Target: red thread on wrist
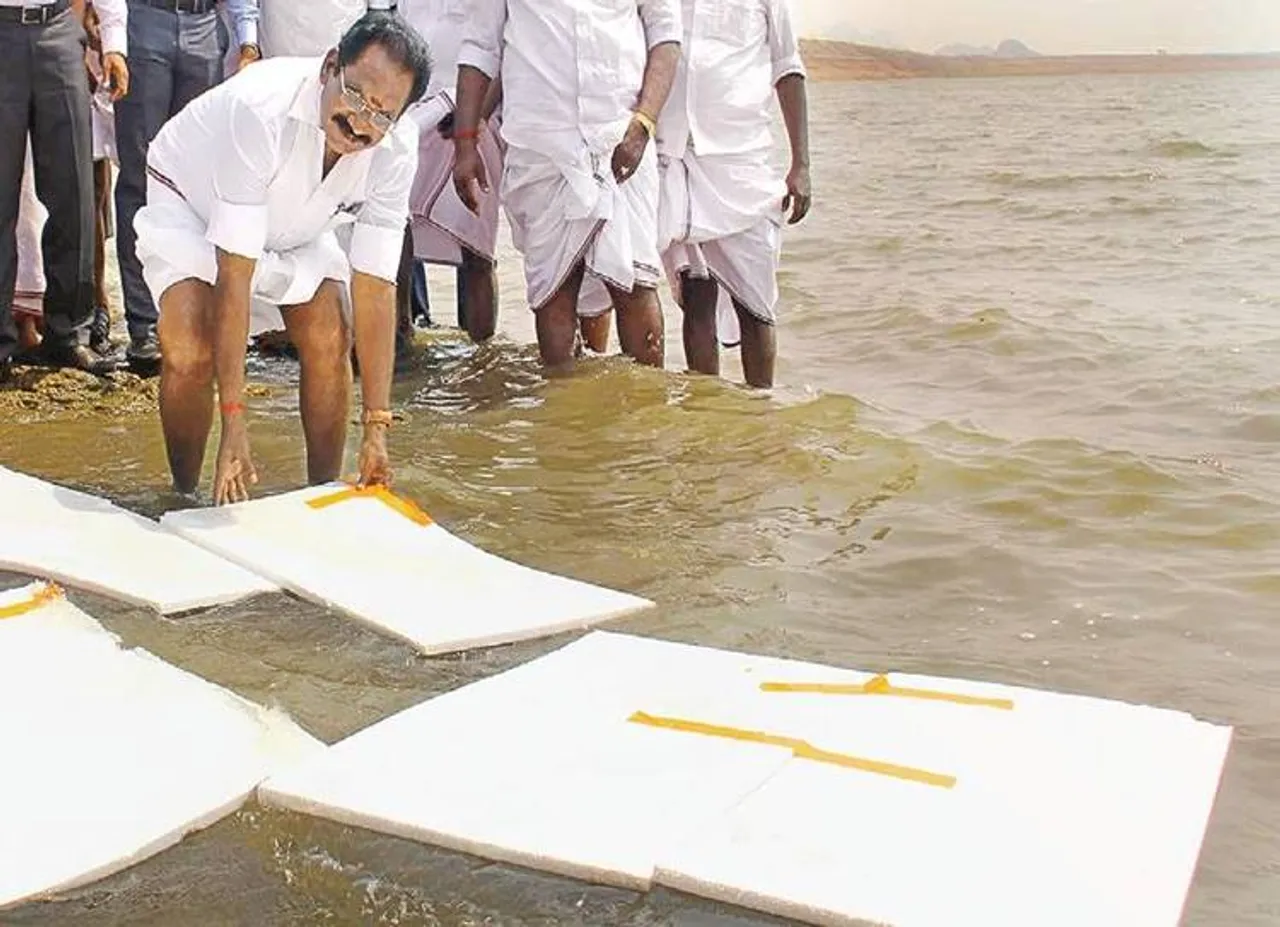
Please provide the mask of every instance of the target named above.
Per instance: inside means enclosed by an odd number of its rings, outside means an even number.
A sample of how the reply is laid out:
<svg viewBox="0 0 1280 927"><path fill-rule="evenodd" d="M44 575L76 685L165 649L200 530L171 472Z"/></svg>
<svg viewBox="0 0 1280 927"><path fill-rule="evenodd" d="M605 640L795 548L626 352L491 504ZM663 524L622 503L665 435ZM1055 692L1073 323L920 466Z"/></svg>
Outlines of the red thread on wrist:
<svg viewBox="0 0 1280 927"><path fill-rule="evenodd" d="M454 132L454 138L464 140L474 140L478 139L480 132L478 127L473 129L456 129Z"/></svg>
<svg viewBox="0 0 1280 927"><path fill-rule="evenodd" d="M232 401L220 403L221 414L225 417L242 414L246 411L242 402Z"/></svg>

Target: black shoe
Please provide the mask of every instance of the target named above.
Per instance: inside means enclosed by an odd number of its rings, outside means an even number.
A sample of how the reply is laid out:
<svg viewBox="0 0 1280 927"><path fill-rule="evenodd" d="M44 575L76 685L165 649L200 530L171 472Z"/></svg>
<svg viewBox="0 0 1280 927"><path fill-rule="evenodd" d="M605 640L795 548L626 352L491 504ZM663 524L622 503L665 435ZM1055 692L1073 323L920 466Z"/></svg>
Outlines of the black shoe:
<svg viewBox="0 0 1280 927"><path fill-rule="evenodd" d="M94 317L90 328L89 345L93 350L103 355L109 355L114 353L116 346L110 335L110 316L106 307L97 307L94 311Z"/></svg>
<svg viewBox="0 0 1280 927"><path fill-rule="evenodd" d="M53 367L73 369L99 376L103 376L116 370L119 366L113 359L105 358L87 346L76 343L53 343L46 339L40 350L43 362Z"/></svg>
<svg viewBox="0 0 1280 927"><path fill-rule="evenodd" d="M12 378L13 372L13 363L11 359L0 360L0 384L4 384Z"/></svg>
<svg viewBox="0 0 1280 927"><path fill-rule="evenodd" d="M126 353L126 357L131 367L144 372L152 372L160 366L161 356L158 340L154 334L146 334L148 335L131 337L129 346Z"/></svg>

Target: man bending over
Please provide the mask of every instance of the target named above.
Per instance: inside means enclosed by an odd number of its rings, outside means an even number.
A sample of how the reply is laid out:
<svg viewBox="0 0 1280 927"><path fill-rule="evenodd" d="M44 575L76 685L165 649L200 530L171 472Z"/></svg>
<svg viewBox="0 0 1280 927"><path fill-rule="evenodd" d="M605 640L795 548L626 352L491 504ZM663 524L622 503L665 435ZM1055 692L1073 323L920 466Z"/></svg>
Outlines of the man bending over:
<svg viewBox="0 0 1280 927"><path fill-rule="evenodd" d="M417 166L416 126L400 117L424 93L430 78L429 54L422 39L397 15L372 11L357 21L325 57L267 59L197 98L165 125L149 149L147 205L137 214L138 251L148 287L158 299L162 365L160 411L175 490L190 494L197 488L214 409L215 385L222 422L214 482L214 503L244 501L256 479L245 423L244 384L251 297L278 307L300 360L300 403L310 482L326 482L341 475L353 378L350 360L352 329L360 371L364 431L358 466L362 483L386 483L391 476L386 448L395 329L395 286L409 194ZM342 290L349 286L352 319L347 319Z"/></svg>

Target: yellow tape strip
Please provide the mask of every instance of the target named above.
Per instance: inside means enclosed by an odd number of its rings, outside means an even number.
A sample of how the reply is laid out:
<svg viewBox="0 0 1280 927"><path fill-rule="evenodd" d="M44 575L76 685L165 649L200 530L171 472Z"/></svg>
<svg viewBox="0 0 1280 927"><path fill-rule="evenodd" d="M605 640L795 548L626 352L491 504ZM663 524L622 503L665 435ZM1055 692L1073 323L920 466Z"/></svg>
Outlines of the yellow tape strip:
<svg viewBox="0 0 1280 927"><path fill-rule="evenodd" d="M306 503L314 509L319 510L354 498L374 498L415 523L424 527L431 525L433 520L412 502L395 494L383 485L363 487L355 486L310 500Z"/></svg>
<svg viewBox="0 0 1280 927"><path fill-rule="evenodd" d="M38 609L49 602L62 598L64 594L62 589L55 584L47 583L42 588L25 601L8 606L0 607L0 620L15 618L29 613Z"/></svg>
<svg viewBox="0 0 1280 927"><path fill-rule="evenodd" d="M795 757L938 787L950 789L956 785L956 777L931 772L910 767L823 750L801 739L694 721L654 716L643 712L636 712L628 720L633 723L664 729L790 749Z"/></svg>
<svg viewBox="0 0 1280 927"><path fill-rule="evenodd" d="M936 701L1003 710L1014 710L1014 703L1011 699L987 698L932 690L894 687L886 676L878 675L864 684L833 684L764 682L760 687L762 691L774 693L799 693L846 696L873 695Z"/></svg>

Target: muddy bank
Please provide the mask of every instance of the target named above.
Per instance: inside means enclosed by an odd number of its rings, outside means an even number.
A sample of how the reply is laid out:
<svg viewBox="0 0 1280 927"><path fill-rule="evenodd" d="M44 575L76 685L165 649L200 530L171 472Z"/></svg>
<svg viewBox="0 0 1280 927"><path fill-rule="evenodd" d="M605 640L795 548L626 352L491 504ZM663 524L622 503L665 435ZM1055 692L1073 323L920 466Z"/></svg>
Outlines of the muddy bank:
<svg viewBox="0 0 1280 927"><path fill-rule="evenodd" d="M144 414L157 408L159 378L144 378L130 372L118 372L102 377L75 370L34 367L15 367L11 379L0 384L0 417L10 422L29 422L58 417L110 414L115 415Z"/></svg>

